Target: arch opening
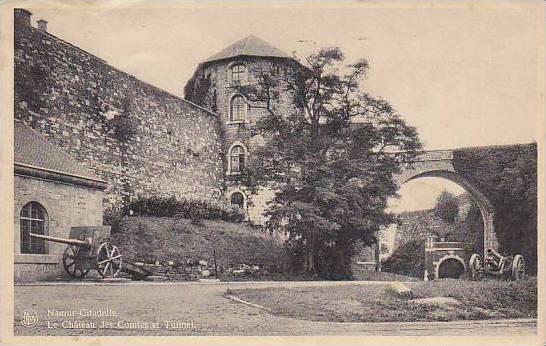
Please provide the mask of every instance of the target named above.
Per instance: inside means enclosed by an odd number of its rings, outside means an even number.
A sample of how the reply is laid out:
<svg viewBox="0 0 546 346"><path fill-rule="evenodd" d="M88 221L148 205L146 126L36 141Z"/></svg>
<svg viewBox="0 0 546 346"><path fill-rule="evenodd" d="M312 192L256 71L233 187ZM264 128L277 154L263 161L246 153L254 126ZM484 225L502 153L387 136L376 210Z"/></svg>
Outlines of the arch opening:
<svg viewBox="0 0 546 346"><path fill-rule="evenodd" d="M408 241L424 240L428 236L436 236L440 240L465 243L465 250L482 254L484 234L482 210L475 201L468 189L448 179L441 177L420 177L401 185L399 191L401 198L389 200L389 212L397 215L397 222L388 227L385 232L391 232L389 242L393 243L391 247L397 248ZM382 257L389 257L387 253Z"/></svg>
<svg viewBox="0 0 546 346"><path fill-rule="evenodd" d="M244 96L240 94L236 94L231 98L230 103L229 122L245 122L247 114L247 105Z"/></svg>
<svg viewBox="0 0 546 346"><path fill-rule="evenodd" d="M441 178L446 179L458 185L466 191L479 209L481 215L483 227L483 249L491 248L497 250L498 248L498 242L494 230L493 220L494 216L493 206L492 205L483 193L482 193L475 187L454 171L441 170L419 171L417 170L413 173L411 169L405 169L399 182L399 186L407 182L422 178Z"/></svg>
<svg viewBox="0 0 546 346"><path fill-rule="evenodd" d="M47 244L43 239L38 239L30 237L30 234L48 235L48 224L49 218L46 210L39 202L31 201L23 206L21 210L19 219L20 229L20 253L39 254L47 254L48 251Z"/></svg>
<svg viewBox="0 0 546 346"><path fill-rule="evenodd" d="M400 199L390 199L388 205L388 211L398 215L397 222L384 229L380 235L380 241L392 245L389 253L381 253L379 258L383 261L385 270L407 275L421 277L426 276L434 278L448 277L453 278L461 278L466 271L464 259L472 253L481 253L488 248L499 248L493 225L493 207L484 194L455 171L450 162L438 162L431 160L405 165L396 177L399 190L411 185L413 187L404 191ZM424 245L427 236L435 236L436 240L433 245L425 246L425 251L419 250ZM438 198L445 189L453 195L441 199L442 203L437 204ZM403 186L406 182L414 181L423 178L421 182ZM438 259L441 254L449 252L444 258ZM424 178L432 178L423 184ZM455 213L447 212L456 208ZM447 258L454 259L442 263Z"/></svg>
<svg viewBox="0 0 546 346"><path fill-rule="evenodd" d="M239 145L237 145L232 148L230 152L230 156L231 170L232 173L239 173L243 170L244 162L244 156L245 156L243 147Z"/></svg>
<svg viewBox="0 0 546 346"><path fill-rule="evenodd" d="M460 279L464 275L465 271L465 267L463 263L459 259L453 258L447 258L441 262L438 266L438 278L447 278Z"/></svg>

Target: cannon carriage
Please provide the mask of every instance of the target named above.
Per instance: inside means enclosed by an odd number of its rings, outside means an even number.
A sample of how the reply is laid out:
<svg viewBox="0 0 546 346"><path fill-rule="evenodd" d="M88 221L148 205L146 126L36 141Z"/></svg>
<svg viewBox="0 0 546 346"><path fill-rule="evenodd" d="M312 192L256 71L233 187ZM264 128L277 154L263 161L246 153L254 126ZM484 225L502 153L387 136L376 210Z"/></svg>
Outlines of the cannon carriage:
<svg viewBox="0 0 546 346"><path fill-rule="evenodd" d="M470 258L469 262L470 276L470 280L479 280L486 276L490 276L502 278L509 278L513 280L519 280L523 278L525 274L525 261L522 255L504 256L490 248L486 250L483 260L479 254L473 254Z"/></svg>
<svg viewBox="0 0 546 346"><path fill-rule="evenodd" d="M122 256L118 248L110 243L110 226L91 226L87 227L72 227L68 239L30 233L31 237L68 245L63 254L62 261L64 269L71 278L82 278L86 276L90 270L95 269L102 277L109 278L116 277L121 270L123 261Z"/></svg>
<svg viewBox="0 0 546 346"><path fill-rule="evenodd" d="M120 251L117 247L110 242L110 226L88 226L84 227L72 227L68 239L37 234L30 233L31 237L68 245L63 254L62 261L64 269L71 278L82 279L88 274L90 270L96 270L104 278L114 278L122 271L131 275L133 279L142 279L152 274L151 272L128 261L124 260Z"/></svg>

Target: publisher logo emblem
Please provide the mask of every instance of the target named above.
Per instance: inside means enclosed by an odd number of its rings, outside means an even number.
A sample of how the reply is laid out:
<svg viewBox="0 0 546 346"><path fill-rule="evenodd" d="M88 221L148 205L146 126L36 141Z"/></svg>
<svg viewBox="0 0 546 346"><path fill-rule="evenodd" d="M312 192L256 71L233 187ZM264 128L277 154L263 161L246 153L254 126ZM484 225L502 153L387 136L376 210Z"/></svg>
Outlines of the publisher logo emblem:
<svg viewBox="0 0 546 346"><path fill-rule="evenodd" d="M36 312L32 309L28 309L23 311L22 319L21 322L23 326L28 327L32 327L37 324L38 320L38 316Z"/></svg>

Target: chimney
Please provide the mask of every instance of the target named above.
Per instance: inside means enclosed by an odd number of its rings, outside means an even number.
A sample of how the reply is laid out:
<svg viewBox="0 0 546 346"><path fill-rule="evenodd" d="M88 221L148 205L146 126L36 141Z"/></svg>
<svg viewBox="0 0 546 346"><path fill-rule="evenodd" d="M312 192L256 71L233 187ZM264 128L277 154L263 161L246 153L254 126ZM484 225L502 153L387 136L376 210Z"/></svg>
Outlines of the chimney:
<svg viewBox="0 0 546 346"><path fill-rule="evenodd" d="M31 26L31 17L32 13L25 9L18 8L14 9L14 18L16 26L18 24L22 25Z"/></svg>
<svg viewBox="0 0 546 346"><path fill-rule="evenodd" d="M38 29L42 31L47 32L47 26L48 22L45 20L41 19L37 21Z"/></svg>

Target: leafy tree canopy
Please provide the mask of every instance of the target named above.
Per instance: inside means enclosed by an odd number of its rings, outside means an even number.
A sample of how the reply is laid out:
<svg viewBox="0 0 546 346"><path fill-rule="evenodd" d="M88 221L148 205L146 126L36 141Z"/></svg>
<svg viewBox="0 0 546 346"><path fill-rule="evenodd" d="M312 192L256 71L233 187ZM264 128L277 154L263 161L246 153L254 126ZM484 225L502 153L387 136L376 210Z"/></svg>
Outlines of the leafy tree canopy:
<svg viewBox="0 0 546 346"><path fill-rule="evenodd" d="M415 128L408 125L388 102L363 91L361 85L369 69L368 62L362 59L352 64L344 64L344 56L340 48L325 48L306 58L285 74L278 74L274 69L258 68L251 72L257 83L250 86L240 86L252 108L261 108L268 115L260 118L253 134L262 136L267 144L253 149L243 179L244 183L252 187L267 186L277 192L268 209L269 227L286 229L289 233L288 243L302 259L303 269L326 278L339 279L350 276L350 261L353 251L353 243L358 239L369 245L375 241L375 233L383 226L391 222L392 217L385 212L387 198L396 196L397 186L392 176L399 170L398 161L411 159L421 147ZM295 106L289 113L282 106L281 98L289 94Z"/></svg>
<svg viewBox="0 0 546 346"><path fill-rule="evenodd" d="M452 194L445 189L437 198L434 210L435 215L439 217L446 222L453 224L454 223L459 211L459 200Z"/></svg>

